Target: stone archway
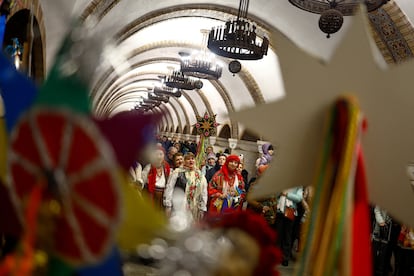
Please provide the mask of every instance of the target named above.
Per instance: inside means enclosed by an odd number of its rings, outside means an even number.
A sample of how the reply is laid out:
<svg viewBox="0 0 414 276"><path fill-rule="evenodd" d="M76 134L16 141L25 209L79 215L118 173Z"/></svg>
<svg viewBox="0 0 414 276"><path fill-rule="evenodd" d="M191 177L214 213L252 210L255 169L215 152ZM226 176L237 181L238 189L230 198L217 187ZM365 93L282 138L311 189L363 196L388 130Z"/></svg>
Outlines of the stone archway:
<svg viewBox="0 0 414 276"><path fill-rule="evenodd" d="M224 125L220 131L219 136L220 138L224 138L226 139L231 138L231 131L230 126L226 124L227 125Z"/></svg>
<svg viewBox="0 0 414 276"><path fill-rule="evenodd" d="M38 84L42 83L45 77L44 54L44 48L40 26L36 17L29 9L22 9L12 14L7 22L4 36L3 49L12 44L12 39L17 39L23 48L20 71L21 71L31 78Z"/></svg>

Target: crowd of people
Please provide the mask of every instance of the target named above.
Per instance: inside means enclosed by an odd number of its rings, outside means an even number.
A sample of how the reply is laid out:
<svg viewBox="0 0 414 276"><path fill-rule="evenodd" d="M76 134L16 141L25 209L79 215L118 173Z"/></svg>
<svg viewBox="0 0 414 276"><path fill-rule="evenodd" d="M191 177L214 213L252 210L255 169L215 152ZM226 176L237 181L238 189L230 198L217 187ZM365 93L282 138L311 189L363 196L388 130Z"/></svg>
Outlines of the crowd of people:
<svg viewBox="0 0 414 276"><path fill-rule="evenodd" d="M228 152L215 153L212 145L205 148L205 161L197 167L196 160L197 149L194 143L171 141L166 137L162 137L153 149L147 164L137 162L131 169L131 179L139 189L148 194L155 206L164 211L167 217L171 218L175 215L182 216L189 223L195 223L199 221L207 214L213 215L234 210L248 209L263 216L266 221L277 234L277 245L281 250L283 258L282 265L289 266L289 261L294 260L301 247L301 242L304 238L302 226L309 216L311 199L313 191L311 186L299 186L259 200L248 197L249 190L255 186L272 161L275 151L272 145L267 143L262 146L262 154L255 162L255 171L250 174L244 167L244 155L235 155ZM414 245L414 230L408 227L400 225L385 211L376 206L372 210L372 237L373 267L375 275L388 275L392 272L396 275L414 275L411 263L413 259Z"/></svg>
<svg viewBox="0 0 414 276"><path fill-rule="evenodd" d="M212 145L205 148L205 161L197 167L196 160L196 148L193 143L185 142L171 141L166 137L162 137L153 149L146 164L137 162L131 170L131 179L143 192L148 194L154 205L164 211L167 217L171 218L177 215L182 216L189 223L195 223L201 220L204 216L217 214L237 210L248 209L263 216L274 231L278 233L278 240L277 244L283 251L283 266L289 266L289 260L293 257L292 252L299 250L301 237L301 226L305 220L306 214L309 210L309 202L311 194L310 187L303 186L287 190L266 199L258 200L252 200L247 198L250 188L256 184L260 176L269 166L274 154L273 146L269 143L263 144L263 153L256 161L256 168L249 179L249 173L244 167L245 159L243 155L230 154L229 151L215 153Z"/></svg>

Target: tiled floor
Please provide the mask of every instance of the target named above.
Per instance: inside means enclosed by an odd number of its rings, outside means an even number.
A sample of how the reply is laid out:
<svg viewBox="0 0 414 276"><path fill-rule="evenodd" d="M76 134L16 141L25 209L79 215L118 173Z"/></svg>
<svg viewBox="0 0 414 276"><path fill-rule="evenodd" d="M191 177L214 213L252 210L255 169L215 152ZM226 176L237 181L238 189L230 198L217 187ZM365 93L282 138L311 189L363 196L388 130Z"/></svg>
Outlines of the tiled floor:
<svg viewBox="0 0 414 276"><path fill-rule="evenodd" d="M278 267L279 273L280 271L280 276L289 276L293 275L294 271L295 265L292 261L291 263L290 261L289 266L286 267L281 265Z"/></svg>
<svg viewBox="0 0 414 276"><path fill-rule="evenodd" d="M158 275L157 270L150 267L136 264L132 263L126 263L123 267L124 275L127 276L154 276ZM279 265L278 269L280 273L280 276L289 276L293 275L294 269L294 263L288 265L288 267L280 266Z"/></svg>

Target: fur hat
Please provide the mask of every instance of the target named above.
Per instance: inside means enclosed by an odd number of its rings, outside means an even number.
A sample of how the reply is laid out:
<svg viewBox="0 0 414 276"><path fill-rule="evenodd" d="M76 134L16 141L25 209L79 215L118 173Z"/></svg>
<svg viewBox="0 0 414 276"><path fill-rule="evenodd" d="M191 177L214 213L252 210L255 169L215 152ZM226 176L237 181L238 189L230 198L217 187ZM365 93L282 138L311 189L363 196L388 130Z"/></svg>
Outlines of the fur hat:
<svg viewBox="0 0 414 276"><path fill-rule="evenodd" d="M207 156L207 160L212 159L217 160L216 155L213 153L209 153Z"/></svg>

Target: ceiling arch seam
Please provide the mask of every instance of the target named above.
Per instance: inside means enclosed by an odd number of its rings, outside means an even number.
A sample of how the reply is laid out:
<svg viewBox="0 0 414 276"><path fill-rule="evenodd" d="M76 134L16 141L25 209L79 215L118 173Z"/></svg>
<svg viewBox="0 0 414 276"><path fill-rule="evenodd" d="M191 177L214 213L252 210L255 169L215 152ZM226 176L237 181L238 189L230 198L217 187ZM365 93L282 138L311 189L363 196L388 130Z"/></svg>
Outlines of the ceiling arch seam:
<svg viewBox="0 0 414 276"><path fill-rule="evenodd" d="M170 111L166 105L160 105L159 107L162 111L165 117L166 115L167 117L167 122L169 118L168 126L170 127L173 126L174 128L174 120L172 115Z"/></svg>
<svg viewBox="0 0 414 276"><path fill-rule="evenodd" d="M182 129L182 124L181 117L180 117L177 109L173 103L171 101L169 105L172 108L176 116L178 124L178 127L181 131ZM168 106L166 105L165 105L166 107Z"/></svg>
<svg viewBox="0 0 414 276"><path fill-rule="evenodd" d="M235 111L233 103L231 99L225 90L219 82L214 80L211 82L216 89L219 93L224 101L227 108L227 113L233 112ZM232 127L231 129L232 135L232 137L238 137L238 124L233 122L233 120L229 118L230 123Z"/></svg>
<svg viewBox="0 0 414 276"><path fill-rule="evenodd" d="M238 12L238 9L222 5L202 4L183 4L150 12L140 17L126 26L115 35L116 40L118 45L129 37L138 32L144 28L162 21L185 17L196 17L213 19L225 22L230 16L237 16ZM271 26L259 18L249 13L249 19L255 22L259 33L266 33L273 28ZM191 16L187 16L189 11L191 11ZM273 47L270 44L269 47Z"/></svg>
<svg viewBox="0 0 414 276"><path fill-rule="evenodd" d="M182 132L186 125L190 125L190 121L187 111L186 113L186 109L180 100L180 99L173 97L173 101L174 100L178 103L180 107L182 112L183 112L186 122L184 125L181 125L181 132ZM193 109L194 116L195 118L195 112Z"/></svg>
<svg viewBox="0 0 414 276"><path fill-rule="evenodd" d="M240 77L244 86L246 87L252 99L255 104L262 103L264 102L264 98L262 93L260 89L252 76L248 70L244 69ZM115 82L114 78L118 76L116 75L111 78L109 76L115 72L112 67L106 72L98 82L98 84L93 88L92 97L103 93L99 93L98 90L104 91L108 91L109 87ZM159 62L165 60L165 58L160 59L151 59L143 62L136 63L130 66L133 69L137 68L146 64ZM105 95L100 95L102 96L98 96L98 99L94 99L95 105L99 107L101 101L101 97L105 97ZM179 63L179 59L171 58L169 60L170 61ZM99 88L100 83L102 86L104 81L108 82L106 86ZM130 54L128 58L133 58ZM138 52L141 53L141 50ZM102 101L105 102L105 100Z"/></svg>
<svg viewBox="0 0 414 276"><path fill-rule="evenodd" d="M142 47L137 48L128 54L127 60L131 59L147 51L163 48L172 47L178 47L189 48L193 47L198 48L193 44L185 43L181 43L174 41L162 41L160 42L152 43ZM242 75L240 77L243 83L246 87L248 91L251 96L254 103L260 103L264 102L263 94L251 74L247 69L243 69ZM108 81L110 75L114 73L115 71L112 67L106 71L94 86L92 90L93 99L98 92L100 86L105 80ZM169 61L173 63L179 64L180 60L176 58L167 58L156 58L147 60L148 64L151 62L155 63L162 61ZM131 65L132 70L147 63L142 62ZM104 92L109 87L104 87L103 89Z"/></svg>

